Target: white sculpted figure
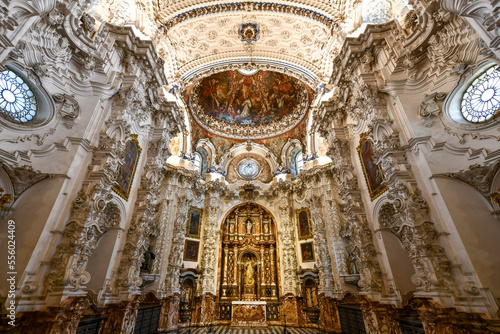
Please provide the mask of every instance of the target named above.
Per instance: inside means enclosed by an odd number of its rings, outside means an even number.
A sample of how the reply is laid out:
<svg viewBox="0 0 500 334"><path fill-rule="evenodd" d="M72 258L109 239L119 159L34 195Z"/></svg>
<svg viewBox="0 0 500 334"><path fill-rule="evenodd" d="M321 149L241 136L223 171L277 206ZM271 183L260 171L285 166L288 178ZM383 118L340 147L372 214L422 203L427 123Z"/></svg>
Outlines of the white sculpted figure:
<svg viewBox="0 0 500 334"><path fill-rule="evenodd" d="M247 234L251 234L252 233L252 229L253 223L251 219L248 219L246 223L246 226Z"/></svg>

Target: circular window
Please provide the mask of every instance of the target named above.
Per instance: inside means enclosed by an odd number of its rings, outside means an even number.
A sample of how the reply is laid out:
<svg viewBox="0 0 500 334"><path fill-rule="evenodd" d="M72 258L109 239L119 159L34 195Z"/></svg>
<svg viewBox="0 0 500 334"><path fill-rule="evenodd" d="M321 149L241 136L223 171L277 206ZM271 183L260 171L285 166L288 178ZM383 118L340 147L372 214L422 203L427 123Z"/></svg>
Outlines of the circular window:
<svg viewBox="0 0 500 334"><path fill-rule="evenodd" d="M467 89L463 96L461 104L461 111L464 118L469 122L478 123L486 121L492 118L500 109L500 72L497 66L493 66L473 81Z"/></svg>
<svg viewBox="0 0 500 334"><path fill-rule="evenodd" d="M34 93L21 77L12 71L8 70L0 72L0 111L3 116L12 121L20 123L25 123L30 121L35 117L37 110L37 102Z"/></svg>
<svg viewBox="0 0 500 334"><path fill-rule="evenodd" d="M259 172L259 166L257 162L251 159L246 159L241 161L238 165L238 173L243 177L249 179L253 178L257 176Z"/></svg>

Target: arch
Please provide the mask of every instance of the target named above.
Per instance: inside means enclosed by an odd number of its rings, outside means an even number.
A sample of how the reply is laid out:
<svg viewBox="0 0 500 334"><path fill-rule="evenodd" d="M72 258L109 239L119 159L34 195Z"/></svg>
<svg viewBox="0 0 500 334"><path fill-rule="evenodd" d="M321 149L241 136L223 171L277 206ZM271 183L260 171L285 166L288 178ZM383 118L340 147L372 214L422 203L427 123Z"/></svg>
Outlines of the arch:
<svg viewBox="0 0 500 334"><path fill-rule="evenodd" d="M202 177L204 177L205 172L209 170L215 162L216 150L214 146L210 140L206 138L204 139L200 139L196 145L195 151L198 152L206 159L202 165L205 171L202 171ZM205 165L206 165L206 169L205 169Z"/></svg>
<svg viewBox="0 0 500 334"><path fill-rule="evenodd" d="M282 150L282 154L281 159L284 165L285 166L283 166L286 171L291 173L292 168L291 163L291 159L292 151L297 148L299 148L302 153L303 149L301 142L297 139L293 139L289 138L287 142L284 146Z"/></svg>
<svg viewBox="0 0 500 334"><path fill-rule="evenodd" d="M243 257L247 254L251 254L255 255L258 260L260 260L260 254L256 251L251 249L247 249L244 251L239 253L238 256L238 261L242 261Z"/></svg>
<svg viewBox="0 0 500 334"><path fill-rule="evenodd" d="M490 205L486 200L483 195L474 188L464 182L449 178L435 178L436 182L448 211L454 223L454 229L450 236L450 242L460 243L461 242L465 251L462 254L465 271L472 273L471 275L476 276L479 280L481 288L489 289L495 298L500 298L500 287L498 283L500 280L500 258L492 255L498 253L498 240L500 240L500 226L495 218L490 214Z"/></svg>
<svg viewBox="0 0 500 334"><path fill-rule="evenodd" d="M219 233L222 238L223 232L222 226L231 212L233 212L236 208L249 204L248 202L240 202L229 207L226 211L226 212L221 215L222 216L221 223L221 227ZM252 202L251 204L254 204L259 206L269 214L270 214L273 221L277 222L276 217L276 216L270 208L266 207L266 206L256 202ZM278 233L277 224L275 223L274 225L274 229L273 233Z"/></svg>
<svg viewBox="0 0 500 334"><path fill-rule="evenodd" d="M233 146L221 159L221 169L227 174L230 163L234 159L239 155L245 153L251 153L259 155L268 163L270 167L272 172L279 170L276 156L265 146L260 144L257 144L251 141L246 141L246 142Z"/></svg>
<svg viewBox="0 0 500 334"><path fill-rule="evenodd" d="M37 252L44 253L46 250L44 242L46 236L43 231L47 231L51 228L49 218L52 209L57 200L60 191L64 183L64 178L60 177L44 179L30 187L19 196L12 205L10 214L0 224L0 246L7 250L7 236L8 220L14 220L16 228L16 248L23 251L18 251L16 255L16 269L20 276L27 270L33 270L31 266L36 265L36 258L33 254ZM0 279L7 279L7 261L0 261L1 274L0 272ZM0 294L6 295L8 291L2 291L6 286L5 284L0 287ZM22 284L22 281L18 281L17 284Z"/></svg>
<svg viewBox="0 0 500 334"><path fill-rule="evenodd" d="M393 127L392 129L391 124L385 121L384 121L377 120L373 122L373 127L371 132L371 136L370 136L366 138L370 138L373 141L381 141L388 137L390 137L394 132Z"/></svg>
<svg viewBox="0 0 500 334"><path fill-rule="evenodd" d="M489 198L491 199L491 203L487 203L492 205L492 213L495 213L500 211L500 168L499 168L492 180L490 189Z"/></svg>
<svg viewBox="0 0 500 334"><path fill-rule="evenodd" d="M114 265L110 265L113 259L120 241L119 237L120 230L116 228L112 228L101 235L98 239L96 247L93 251L88 260L88 264L86 270L90 275L90 281L86 284L86 288L96 294L99 298L105 288L105 283L110 274L110 270Z"/></svg>
<svg viewBox="0 0 500 334"><path fill-rule="evenodd" d="M416 273L416 269L413 264L409 251L403 244L403 230L406 226L401 224L401 221L396 218L396 212L392 203L387 200L382 200L376 204L374 212L374 228L379 234L380 241L379 247L385 250L386 260L388 264L387 269L390 273L394 282L395 287L401 292L401 297L405 300L409 299L416 290L416 286L412 279Z"/></svg>
<svg viewBox="0 0 500 334"><path fill-rule="evenodd" d="M413 265L407 253L404 249L400 239L393 233L387 230L381 230L381 239L389 264L390 271L396 287L400 291L403 302L409 299L416 290L416 286L411 279L415 272Z"/></svg>
<svg viewBox="0 0 500 334"><path fill-rule="evenodd" d="M8 174L0 163L0 197L3 203L1 208L0 206L0 219L9 213L9 208L13 205L16 200L13 184Z"/></svg>

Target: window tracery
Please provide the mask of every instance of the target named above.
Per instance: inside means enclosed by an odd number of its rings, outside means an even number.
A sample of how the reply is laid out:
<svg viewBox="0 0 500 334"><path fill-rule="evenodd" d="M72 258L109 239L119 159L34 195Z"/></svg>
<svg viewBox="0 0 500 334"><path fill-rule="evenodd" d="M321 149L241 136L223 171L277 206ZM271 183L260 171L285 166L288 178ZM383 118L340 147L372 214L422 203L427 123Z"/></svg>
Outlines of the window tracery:
<svg viewBox="0 0 500 334"><path fill-rule="evenodd" d="M493 66L487 70L470 84L463 96L461 103L461 111L464 118L469 122L478 123L484 122L492 118L500 109L500 71L498 70L498 66Z"/></svg>
<svg viewBox="0 0 500 334"><path fill-rule="evenodd" d="M37 102L34 93L25 81L17 74L10 70L0 72L0 113L6 118L15 122L22 123L26 123L32 120L36 116L37 110Z"/></svg>

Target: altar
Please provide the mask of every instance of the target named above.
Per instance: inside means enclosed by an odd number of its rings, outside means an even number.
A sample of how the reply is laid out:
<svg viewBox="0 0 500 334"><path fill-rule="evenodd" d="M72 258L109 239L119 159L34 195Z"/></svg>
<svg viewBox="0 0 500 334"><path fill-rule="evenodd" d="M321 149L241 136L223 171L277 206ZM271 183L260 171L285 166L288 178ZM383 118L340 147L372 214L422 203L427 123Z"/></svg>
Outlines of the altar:
<svg viewBox="0 0 500 334"><path fill-rule="evenodd" d="M264 301L232 301L232 305L231 326L262 327L267 326L266 319L266 307L267 303Z"/></svg>

